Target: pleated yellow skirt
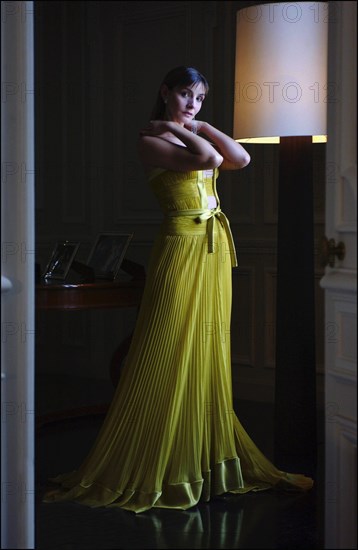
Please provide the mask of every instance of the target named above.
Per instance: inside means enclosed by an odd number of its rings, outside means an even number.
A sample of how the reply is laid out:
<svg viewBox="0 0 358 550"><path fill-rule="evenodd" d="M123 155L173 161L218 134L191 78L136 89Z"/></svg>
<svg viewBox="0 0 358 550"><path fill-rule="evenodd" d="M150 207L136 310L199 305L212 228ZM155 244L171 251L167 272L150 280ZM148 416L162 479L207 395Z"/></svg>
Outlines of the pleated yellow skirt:
<svg viewBox="0 0 358 550"><path fill-rule="evenodd" d="M72 500L91 506L116 506L139 513L154 507L187 509L214 496L228 492L241 493L272 488L306 490L312 487L312 480L300 474L288 474L277 469L259 450L242 427L233 409L230 348L232 249L227 230L218 218L212 226L214 250L208 254L208 220L198 224L191 216L166 217L154 245L148 271L146 285L131 346L112 402L96 441L83 464L74 472L61 475L53 479L61 487L45 495L45 501Z"/></svg>

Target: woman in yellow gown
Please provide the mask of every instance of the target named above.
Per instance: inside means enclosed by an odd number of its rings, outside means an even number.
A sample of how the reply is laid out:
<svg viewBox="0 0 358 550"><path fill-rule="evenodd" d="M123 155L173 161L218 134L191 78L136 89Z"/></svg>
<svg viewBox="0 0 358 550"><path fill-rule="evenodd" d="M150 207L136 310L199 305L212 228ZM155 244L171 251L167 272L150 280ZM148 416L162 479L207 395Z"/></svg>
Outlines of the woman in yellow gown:
<svg viewBox="0 0 358 550"><path fill-rule="evenodd" d="M209 89L206 78L194 68L178 67L168 73L160 87L151 122L141 133L139 140L139 154L152 189L163 211L164 218L152 251L145 289L131 346L111 405L94 445L83 463L76 471L58 476L52 480L61 486L45 495L45 501L72 500L91 506L115 506L138 513L153 507L187 509L216 495L269 489L306 490L312 488L313 480L301 474L288 474L277 469L259 450L242 427L233 409L230 352L231 281L232 269L237 263L229 222L221 209L215 183L220 170L244 168L251 159L241 145L208 123L195 120Z"/></svg>

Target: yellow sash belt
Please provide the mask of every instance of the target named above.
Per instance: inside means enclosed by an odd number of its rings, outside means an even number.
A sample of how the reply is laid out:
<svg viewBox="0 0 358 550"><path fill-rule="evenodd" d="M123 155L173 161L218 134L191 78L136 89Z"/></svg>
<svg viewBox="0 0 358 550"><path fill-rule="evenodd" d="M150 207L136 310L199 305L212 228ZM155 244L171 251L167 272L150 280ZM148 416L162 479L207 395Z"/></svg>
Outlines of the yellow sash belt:
<svg viewBox="0 0 358 550"><path fill-rule="evenodd" d="M228 219L219 206L213 209L193 209L167 212L168 217L192 217L196 223L201 223L207 220L208 248L208 253L214 253L214 225L216 220L219 220L226 233L228 239L231 259L232 266L237 267L238 265L234 241Z"/></svg>

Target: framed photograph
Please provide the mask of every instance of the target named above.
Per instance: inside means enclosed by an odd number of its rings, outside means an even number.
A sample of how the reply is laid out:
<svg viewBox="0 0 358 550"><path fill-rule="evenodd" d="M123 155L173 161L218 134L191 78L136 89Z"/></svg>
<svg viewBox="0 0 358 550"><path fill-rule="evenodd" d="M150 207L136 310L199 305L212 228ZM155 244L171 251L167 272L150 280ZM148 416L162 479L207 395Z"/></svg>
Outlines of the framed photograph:
<svg viewBox="0 0 358 550"><path fill-rule="evenodd" d="M43 276L46 279L56 279L65 280L78 249L80 245L80 242L65 241L63 242L57 242L47 265L46 270Z"/></svg>
<svg viewBox="0 0 358 550"><path fill-rule="evenodd" d="M100 233L97 237L93 247L88 258L87 265L93 268L96 278L110 279L113 280L117 277L119 271L125 254L133 234L129 234L112 232L113 233Z"/></svg>

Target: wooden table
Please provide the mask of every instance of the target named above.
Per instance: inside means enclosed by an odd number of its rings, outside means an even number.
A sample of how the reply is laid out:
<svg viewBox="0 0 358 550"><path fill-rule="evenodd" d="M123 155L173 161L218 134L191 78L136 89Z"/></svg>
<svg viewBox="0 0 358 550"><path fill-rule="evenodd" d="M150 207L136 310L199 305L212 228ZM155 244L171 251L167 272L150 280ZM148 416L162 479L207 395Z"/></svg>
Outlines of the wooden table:
<svg viewBox="0 0 358 550"><path fill-rule="evenodd" d="M35 292L35 302L37 310L47 310L70 311L117 308L139 307L144 289L145 280L144 275L130 280L106 281L97 281L90 283L79 283L61 282L53 280L36 285ZM110 365L110 377L114 386L117 385L120 374L120 369L129 349L132 334L124 339L113 353ZM39 419L39 425L62 418L105 412L102 405L98 407L89 407L48 415Z"/></svg>
<svg viewBox="0 0 358 550"><path fill-rule="evenodd" d="M106 308L122 308L138 306L140 303L144 286L144 279L136 280L134 279L130 281L99 281L92 283L88 283L72 284L68 282L61 283L52 281L36 285L36 309L55 310L82 310Z"/></svg>

